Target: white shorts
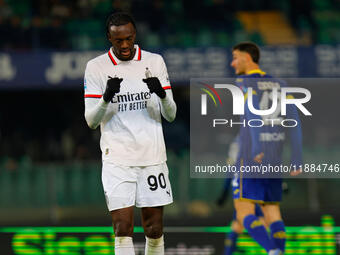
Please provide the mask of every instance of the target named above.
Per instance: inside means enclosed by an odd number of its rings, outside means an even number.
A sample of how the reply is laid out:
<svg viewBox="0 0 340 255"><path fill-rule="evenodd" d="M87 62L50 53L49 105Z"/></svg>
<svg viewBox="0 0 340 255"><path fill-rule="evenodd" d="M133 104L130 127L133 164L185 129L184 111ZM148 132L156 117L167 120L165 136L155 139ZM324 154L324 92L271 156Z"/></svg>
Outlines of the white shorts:
<svg viewBox="0 0 340 255"><path fill-rule="evenodd" d="M107 206L110 211L133 206L140 207L153 207L166 205L173 202L171 186L168 175L168 169L166 163L163 163L158 165L139 167L133 167L121 166L106 162L103 162L102 176L102 180Z"/></svg>

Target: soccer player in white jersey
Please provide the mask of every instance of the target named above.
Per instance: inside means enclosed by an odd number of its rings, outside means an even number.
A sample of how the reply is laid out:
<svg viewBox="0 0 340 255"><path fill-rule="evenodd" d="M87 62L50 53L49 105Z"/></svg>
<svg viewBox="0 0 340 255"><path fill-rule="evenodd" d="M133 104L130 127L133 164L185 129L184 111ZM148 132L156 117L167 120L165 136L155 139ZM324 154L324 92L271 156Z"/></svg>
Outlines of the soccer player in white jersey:
<svg viewBox="0 0 340 255"><path fill-rule="evenodd" d="M176 107L173 97L165 63L160 55L141 50L139 46L134 44L136 36L136 28L134 20L129 14L120 12L111 15L106 22L107 36L112 46L108 52L91 60L87 64L85 74L85 117L89 127L95 130L100 124L101 134L100 146L102 151L102 181L108 208L111 213L115 237L115 255L128 255L135 254L132 240L134 221L134 206L141 208L142 223L146 239L145 254L150 255L155 254L160 255L164 254L163 226L163 206L173 202L166 161L166 152L161 121L161 114L167 121L171 122L175 119Z"/></svg>

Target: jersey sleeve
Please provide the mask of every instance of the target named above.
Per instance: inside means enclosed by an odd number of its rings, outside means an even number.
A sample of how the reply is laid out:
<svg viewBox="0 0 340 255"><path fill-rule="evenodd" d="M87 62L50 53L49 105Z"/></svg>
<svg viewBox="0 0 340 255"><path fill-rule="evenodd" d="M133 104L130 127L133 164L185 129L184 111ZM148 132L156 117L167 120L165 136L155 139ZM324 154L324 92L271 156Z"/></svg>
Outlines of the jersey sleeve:
<svg viewBox="0 0 340 255"><path fill-rule="evenodd" d="M162 56L159 55L158 62L159 69L157 76L163 88L166 92L166 96L164 99L160 99L161 107L161 113L162 115L167 121L172 122L175 118L177 109L175 101L174 101L170 83L166 66Z"/></svg>
<svg viewBox="0 0 340 255"><path fill-rule="evenodd" d="M101 98L103 93L104 93L101 79L100 78L99 73L95 65L94 64L89 62L86 67L85 71L84 80L84 97L87 98Z"/></svg>
<svg viewBox="0 0 340 255"><path fill-rule="evenodd" d="M89 127L93 129L97 128L105 117L105 114L107 114L108 103L105 102L102 97L103 91L102 81L100 78L99 73L96 67L93 63L89 62L86 67L84 78L84 83L85 117L86 121Z"/></svg>
<svg viewBox="0 0 340 255"><path fill-rule="evenodd" d="M159 56L159 61L158 65L159 67L159 71L157 76L160 81L161 84L164 90L172 89L171 88L171 86L168 74L166 65L162 56Z"/></svg>

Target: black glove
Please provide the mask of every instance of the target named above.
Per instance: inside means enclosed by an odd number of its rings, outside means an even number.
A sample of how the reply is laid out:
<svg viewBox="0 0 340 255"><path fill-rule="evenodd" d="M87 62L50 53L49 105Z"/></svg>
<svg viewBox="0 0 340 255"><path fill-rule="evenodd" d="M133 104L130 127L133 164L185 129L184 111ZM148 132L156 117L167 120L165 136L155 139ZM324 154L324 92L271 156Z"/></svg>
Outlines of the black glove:
<svg viewBox="0 0 340 255"><path fill-rule="evenodd" d="M226 201L228 197L229 192L228 188L227 191L225 188L222 193L218 199L217 198L216 204L220 207L222 207Z"/></svg>
<svg viewBox="0 0 340 255"><path fill-rule="evenodd" d="M113 78L109 76L109 79L107 80L106 89L103 95L103 99L106 103L107 102L111 101L115 94L120 92L120 83L121 83L123 79L117 77Z"/></svg>
<svg viewBox="0 0 340 255"><path fill-rule="evenodd" d="M166 93L164 89L163 89L161 84L158 78L156 77L151 77L149 78L143 79L143 83L144 81L147 85L150 91L150 93L154 93L162 99L164 99L166 97Z"/></svg>

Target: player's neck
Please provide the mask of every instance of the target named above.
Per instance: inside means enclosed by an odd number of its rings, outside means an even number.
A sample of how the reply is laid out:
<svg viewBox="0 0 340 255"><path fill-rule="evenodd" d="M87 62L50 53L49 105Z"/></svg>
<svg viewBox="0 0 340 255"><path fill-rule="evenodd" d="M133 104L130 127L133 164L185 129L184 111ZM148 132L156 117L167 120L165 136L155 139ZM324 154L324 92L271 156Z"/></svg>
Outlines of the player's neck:
<svg viewBox="0 0 340 255"><path fill-rule="evenodd" d="M260 69L259 65L255 63L249 63L247 66L246 70L245 71L246 75L247 74L251 71L253 70Z"/></svg>

